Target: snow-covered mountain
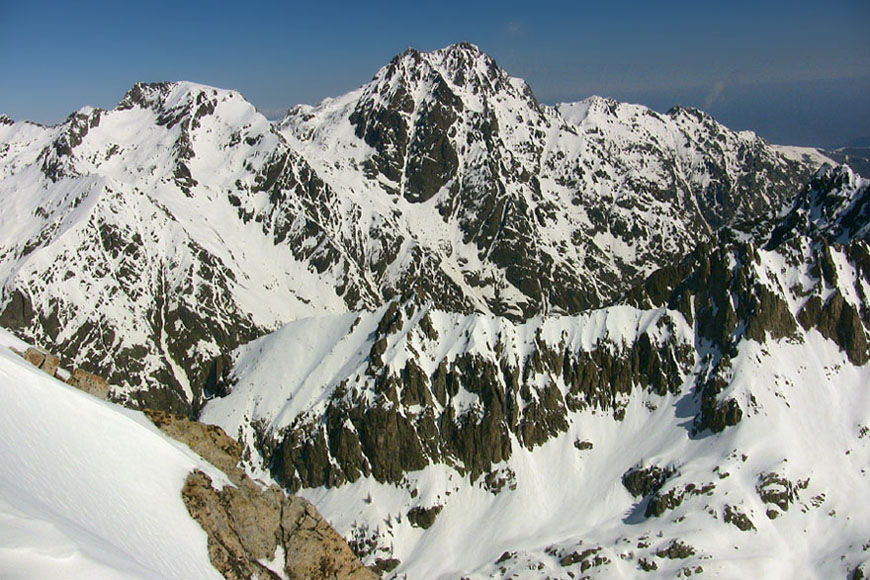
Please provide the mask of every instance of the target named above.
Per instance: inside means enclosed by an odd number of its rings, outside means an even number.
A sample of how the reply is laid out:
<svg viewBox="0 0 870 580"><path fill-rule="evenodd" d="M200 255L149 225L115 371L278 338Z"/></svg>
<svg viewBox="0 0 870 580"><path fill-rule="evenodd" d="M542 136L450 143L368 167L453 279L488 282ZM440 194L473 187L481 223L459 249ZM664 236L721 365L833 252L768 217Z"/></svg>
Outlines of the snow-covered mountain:
<svg viewBox="0 0 870 580"><path fill-rule="evenodd" d="M336 292L337 282L309 270L319 250L299 248L281 242L291 228L314 227L305 206L331 193L290 149L271 124L238 94L185 83L134 86L114 111L82 110L56 128L17 123L3 127L2 232L3 323L64 356L86 364L115 383L132 389L144 405L185 410L200 400L210 360L225 350L296 317L347 308Z"/></svg>
<svg viewBox="0 0 870 580"><path fill-rule="evenodd" d="M771 238L770 245L777 246L790 239L802 236L819 237L842 245L856 239L870 241L870 181L862 178L845 165L837 167L826 165L820 169L801 194L795 199L789 212L777 227Z"/></svg>
<svg viewBox="0 0 870 580"><path fill-rule="evenodd" d="M460 44L426 54L410 49L379 71L370 83L344 97L292 109L281 123L282 133L335 190L348 191L397 215L398 247L420 248L416 263L429 264L448 277L450 291L460 299L439 296L441 279L429 289L423 280L403 279L403 286L422 286L446 308L463 305L517 320L545 312L569 314L606 303L659 266L683 255L699 240L725 224L771 215L808 178L807 167L750 133L735 133L715 122L709 115L695 109L675 108L663 116L647 108L597 97L553 108L539 104L526 82L508 75L474 45Z"/></svg>
<svg viewBox="0 0 870 580"><path fill-rule="evenodd" d="M312 499L369 562L392 561L396 578L567 578L586 573L604 577L671 577L705 572L720 576L837 578L867 568L870 518L861 496L870 488L870 366L870 251L865 227L854 228L870 185L845 168L823 167L768 236L756 238L726 229L673 265L657 271L616 305L575 316L545 316L518 323L488 314L450 314L417 300L395 301L377 311L297 321L236 351L228 395L206 404L202 419L222 426L261 453L252 457L252 471L267 470L287 486Z"/></svg>
<svg viewBox="0 0 870 580"><path fill-rule="evenodd" d="M54 128L0 119L0 325L111 381L116 401L199 416L242 440L247 469L312 499L369 565L393 578L675 577L705 573L717 576L832 577L869 572L870 514L865 504L870 460L870 331L869 183L844 166L832 167L820 151L770 145L750 132L732 132L698 109L675 108L665 114L599 97L553 107L540 104L523 80L512 78L474 45L460 44L427 54L408 49L357 90L314 106L297 106L272 124L236 92L187 83L136 84L113 111L82 109Z"/></svg>
<svg viewBox="0 0 870 580"><path fill-rule="evenodd" d="M679 257L723 225L770 216L810 176L812 166L748 133L733 133L700 111L678 108L665 114L600 98L553 108L539 104L525 82L511 77L475 46L461 43L429 54L410 50L394 59L361 89L314 107L295 107L280 124L271 124L237 93L188 83L136 84L113 111L84 108L54 128L3 119L0 125L0 323L111 380L121 391L114 395L142 405L195 413L222 368L221 355L294 319L377 308L393 298L419 295L446 311L491 313L518 322L543 313L573 314L608 303L651 272Z"/></svg>

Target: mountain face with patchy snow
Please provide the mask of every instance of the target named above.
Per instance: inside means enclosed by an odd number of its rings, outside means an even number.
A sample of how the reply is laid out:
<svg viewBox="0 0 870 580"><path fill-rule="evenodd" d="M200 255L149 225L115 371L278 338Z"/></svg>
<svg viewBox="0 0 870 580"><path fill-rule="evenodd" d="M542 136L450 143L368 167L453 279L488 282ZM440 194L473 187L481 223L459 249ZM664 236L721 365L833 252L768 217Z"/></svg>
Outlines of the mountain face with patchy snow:
<svg viewBox="0 0 870 580"><path fill-rule="evenodd" d="M574 316L546 316L519 323L489 314L451 314L415 300L395 301L377 311L297 321L236 351L227 396L210 401L202 414L260 451L251 465L315 501L369 563L392 559L395 578L500 578L575 577L580 573L629 578L647 572L669 577L693 574L837 577L867 569L870 533L865 505L854 501L869 487L870 377L870 253L865 226L856 228L870 184L845 168L823 167L766 236L754 237L727 228L674 264L656 271L615 305Z"/></svg>
<svg viewBox="0 0 870 580"><path fill-rule="evenodd" d="M289 147L269 122L237 93L180 83L135 86L114 111L82 110L59 126L47 128L25 123L4 126L2 241L3 324L131 389L143 405L185 411L201 400L209 362L223 350L256 337L286 319L346 307L332 286L307 268L316 261L317 248L297 248L281 242L292 227L315 229L304 207L330 195L328 189ZM248 214L239 209L242 201L259 209Z"/></svg>
<svg viewBox="0 0 870 580"><path fill-rule="evenodd" d="M221 426L246 446L247 468L311 499L368 564L394 578L488 578L686 576L830 577L867 569L870 513L856 498L868 489L870 278L867 183L846 167L815 169L818 152L769 145L749 132L734 133L695 109L676 108L665 114L599 97L549 108L472 44L430 52L405 51L358 90L312 107L294 107L280 123L270 123L237 93L186 83L135 85L113 111L83 109L55 128L0 119L0 324L111 379L117 400L188 413Z"/></svg>
<svg viewBox="0 0 870 580"><path fill-rule="evenodd" d="M415 295L446 311L489 313L519 322L542 313L573 314L608 303L657 268L678 258L723 225L769 216L810 174L810 165L790 159L752 134L731 132L700 111L679 108L665 114L600 98L554 108L539 104L524 81L510 77L475 46L462 44L426 54L411 50L397 57L361 89L314 107L296 107L278 124L271 124L237 93L187 83L135 85L113 111L82 109L54 128L4 119L0 129L0 180L2 236L0 243L0 322L29 338L105 376L122 389L117 395L142 405L196 412L223 367L220 357L239 345L301 317L377 308L393 298Z"/></svg>
<svg viewBox="0 0 870 580"><path fill-rule="evenodd" d="M416 279L401 279L404 287L418 287L446 308L465 307L521 320L542 312L570 314L606 303L659 266L686 253L697 240L728 223L769 216L807 179L806 168L785 158L753 134L731 132L698 110L677 108L663 116L644 107L597 98L553 108L540 105L524 81L509 76L475 46L461 43L429 54L408 50L378 72L371 82L355 92L314 107L296 107L281 123L281 131L331 186L394 208L399 220L394 248L418 248L415 264L446 274L450 296L444 296L440 278L429 284L424 273Z"/></svg>

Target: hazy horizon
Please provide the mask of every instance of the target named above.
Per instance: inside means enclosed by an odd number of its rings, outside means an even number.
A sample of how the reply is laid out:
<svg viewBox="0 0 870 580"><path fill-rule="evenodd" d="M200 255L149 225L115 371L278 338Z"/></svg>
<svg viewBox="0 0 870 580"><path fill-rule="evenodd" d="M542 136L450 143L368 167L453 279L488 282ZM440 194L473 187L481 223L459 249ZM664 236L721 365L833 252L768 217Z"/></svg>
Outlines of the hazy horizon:
<svg viewBox="0 0 870 580"><path fill-rule="evenodd" d="M187 80L240 91L270 118L296 104L311 104L346 93L366 83L389 59L411 46L428 52L464 40L478 45L512 75L526 79L541 102L551 104L599 95L642 104L661 112L678 105L699 107L733 129L750 129L773 143L835 147L870 137L870 46L864 27L870 19L870 4L862 0L835 0L824 9L807 1L754 3L738 1L712 7L674 0L651 5L627 1L591 6L553 2L537 3L534 10L519 2L467 4L452 0L411 8L393 1L361 5L322 4L296 8L272 1L256 1L243 11L229 4L192 2L181 6L159 0L144 8L91 0L73 5L51 2L35 5L14 0L0 9L7 26L0 41L4 74L0 81L0 114L47 124L57 123L84 105L113 108L135 81Z"/></svg>

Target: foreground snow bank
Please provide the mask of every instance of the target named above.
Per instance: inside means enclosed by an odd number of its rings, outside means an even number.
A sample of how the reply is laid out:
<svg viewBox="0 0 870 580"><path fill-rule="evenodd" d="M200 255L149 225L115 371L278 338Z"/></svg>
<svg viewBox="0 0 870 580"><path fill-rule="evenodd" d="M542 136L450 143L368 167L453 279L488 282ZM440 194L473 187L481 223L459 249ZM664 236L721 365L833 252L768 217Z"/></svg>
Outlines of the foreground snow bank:
<svg viewBox="0 0 870 580"><path fill-rule="evenodd" d="M4 578L221 578L209 561L206 534L188 514L180 494L187 473L198 467L221 482L221 474L195 454L163 436L141 415L98 400L41 373L9 350L9 346L21 347L21 343L0 328L0 538L0 576Z"/></svg>

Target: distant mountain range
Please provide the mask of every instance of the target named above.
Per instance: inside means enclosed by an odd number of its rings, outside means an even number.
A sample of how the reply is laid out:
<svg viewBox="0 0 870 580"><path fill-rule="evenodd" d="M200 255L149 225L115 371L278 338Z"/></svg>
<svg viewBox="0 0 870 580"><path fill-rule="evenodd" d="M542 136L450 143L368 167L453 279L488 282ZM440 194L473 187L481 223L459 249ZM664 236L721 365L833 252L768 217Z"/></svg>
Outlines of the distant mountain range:
<svg viewBox="0 0 870 580"><path fill-rule="evenodd" d="M113 111L84 108L53 128L0 118L0 325L111 381L114 400L130 406L157 408L219 424L245 444L248 471L277 481L313 501L368 564L392 578L506 578L661 575L842 576L867 568L870 513L855 498L868 491L870 272L868 185L856 153L772 145L750 132L733 132L698 109L675 108L665 113L600 97L549 107L474 45L464 43L427 53L408 49L355 91L314 106L296 106L271 123L238 93L184 82L135 85Z"/></svg>
<svg viewBox="0 0 870 580"><path fill-rule="evenodd" d="M315 107L296 107L277 125L265 120L240 94L187 83L135 85L114 111L82 109L54 128L3 120L0 183L5 198L0 256L4 324L102 373L144 403L188 412L199 408L212 359L297 317L378 307L393 298L414 292L447 310L491 313L518 321L543 313L572 314L607 304L662 265L668 264L726 225L770 217L811 176L816 164L787 154L749 133L733 133L696 109L676 109L665 114L600 98L552 108L539 105L525 82L510 77L473 45L457 45L433 53L405 52L359 90Z"/></svg>
<svg viewBox="0 0 870 580"><path fill-rule="evenodd" d="M866 143L862 140L860 140L854 145L838 148L833 150L825 151L824 154L838 163L847 164L855 171L866 178L870 177L870 145L866 144L860 145L858 143Z"/></svg>

